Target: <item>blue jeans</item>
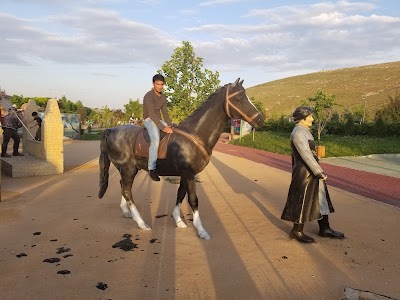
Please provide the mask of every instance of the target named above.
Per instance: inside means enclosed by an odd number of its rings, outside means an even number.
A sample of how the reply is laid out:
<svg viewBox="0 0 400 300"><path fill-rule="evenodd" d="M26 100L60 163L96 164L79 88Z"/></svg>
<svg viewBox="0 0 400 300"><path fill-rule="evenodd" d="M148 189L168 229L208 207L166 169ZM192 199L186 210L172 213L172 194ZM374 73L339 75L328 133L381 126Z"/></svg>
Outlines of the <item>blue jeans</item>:
<svg viewBox="0 0 400 300"><path fill-rule="evenodd" d="M150 118L146 118L144 121L144 125L148 131L150 139L149 155L148 162L148 171L156 169L156 164L158 155L158 151L160 138L160 130L157 126ZM166 126L168 125L162 120L160 120L163 125Z"/></svg>

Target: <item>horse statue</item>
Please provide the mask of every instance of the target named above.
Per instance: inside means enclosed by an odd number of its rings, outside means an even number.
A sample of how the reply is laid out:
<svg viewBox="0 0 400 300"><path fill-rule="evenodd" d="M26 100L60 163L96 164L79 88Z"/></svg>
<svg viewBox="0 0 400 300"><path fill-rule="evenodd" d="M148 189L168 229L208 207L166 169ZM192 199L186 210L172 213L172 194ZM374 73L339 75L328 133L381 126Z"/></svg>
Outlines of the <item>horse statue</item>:
<svg viewBox="0 0 400 300"><path fill-rule="evenodd" d="M181 203L188 193L188 201L193 213L193 222L200 238L207 240L211 238L207 231L203 228L198 209L198 201L195 184L195 175L202 171L209 162L212 151L228 121L232 118L241 118L257 128L263 124L264 118L248 98L242 85L244 80L237 79L234 83L227 84L210 95L208 99L187 118L177 126L173 128L173 133L168 136L166 159L158 158L157 169L160 176L180 176L180 183L177 194L176 205L172 213L178 228L186 228L187 226L181 218ZM138 136L142 134L143 128L132 124L127 124L104 130L100 147L101 151L99 162L100 171L99 198L103 198L108 186L110 161L119 170L121 177L120 181L122 197L120 205L125 217L132 217L140 229L147 230L151 229L144 221L134 203L131 189L135 177L139 170L148 170L146 157L138 157L135 153L135 146Z"/></svg>

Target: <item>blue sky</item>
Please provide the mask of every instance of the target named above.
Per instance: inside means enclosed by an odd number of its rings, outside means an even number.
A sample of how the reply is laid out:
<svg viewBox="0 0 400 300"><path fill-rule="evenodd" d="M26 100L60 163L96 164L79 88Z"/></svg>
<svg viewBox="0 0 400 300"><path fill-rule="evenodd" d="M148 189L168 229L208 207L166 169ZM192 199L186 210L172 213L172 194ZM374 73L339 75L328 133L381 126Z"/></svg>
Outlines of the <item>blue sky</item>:
<svg viewBox="0 0 400 300"><path fill-rule="evenodd" d="M221 85L232 82L239 77L244 79L244 86L248 87L286 77L329 69L334 69L394 61L400 61L400 5L398 1L323 1L209 0L200 1L182 0L169 1L149 0L16 0L10 1L0 0L0 88L11 95L16 94L28 97L66 97L73 101L81 100L85 106L98 107L122 108L131 99L141 99L151 87L151 78L166 60L170 59L174 49L182 45L182 41L190 41L197 55L203 58L205 68L220 72Z"/></svg>

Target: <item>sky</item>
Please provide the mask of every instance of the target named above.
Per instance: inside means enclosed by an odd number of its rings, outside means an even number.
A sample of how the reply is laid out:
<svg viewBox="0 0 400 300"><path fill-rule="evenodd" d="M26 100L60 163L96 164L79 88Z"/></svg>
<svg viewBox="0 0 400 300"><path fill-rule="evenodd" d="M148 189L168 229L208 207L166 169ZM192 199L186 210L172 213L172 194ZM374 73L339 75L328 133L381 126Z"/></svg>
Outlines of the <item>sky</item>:
<svg viewBox="0 0 400 300"><path fill-rule="evenodd" d="M73 102L80 100L86 107L123 109L130 99L142 101L144 94L152 88L152 77L171 56L176 48L182 46L182 41L190 41L197 56L203 58L204 68L220 73L221 85L243 78L245 88L287 77L320 71L395 61L400 61L400 1L316 1L252 0L205 0L201 1L183 0L165 1L153 0L0 0L0 88L10 95L22 95L26 97L45 97L60 98L64 95Z"/></svg>

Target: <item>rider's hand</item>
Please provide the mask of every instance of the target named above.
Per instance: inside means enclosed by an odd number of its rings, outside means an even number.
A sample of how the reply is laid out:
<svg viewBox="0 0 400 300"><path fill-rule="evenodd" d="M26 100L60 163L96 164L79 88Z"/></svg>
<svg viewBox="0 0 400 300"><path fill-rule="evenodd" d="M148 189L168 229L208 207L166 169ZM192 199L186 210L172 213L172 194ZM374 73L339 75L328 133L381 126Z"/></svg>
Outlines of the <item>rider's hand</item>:
<svg viewBox="0 0 400 300"><path fill-rule="evenodd" d="M173 133L173 131L171 127L167 126L165 128L164 126L163 132L168 133Z"/></svg>

